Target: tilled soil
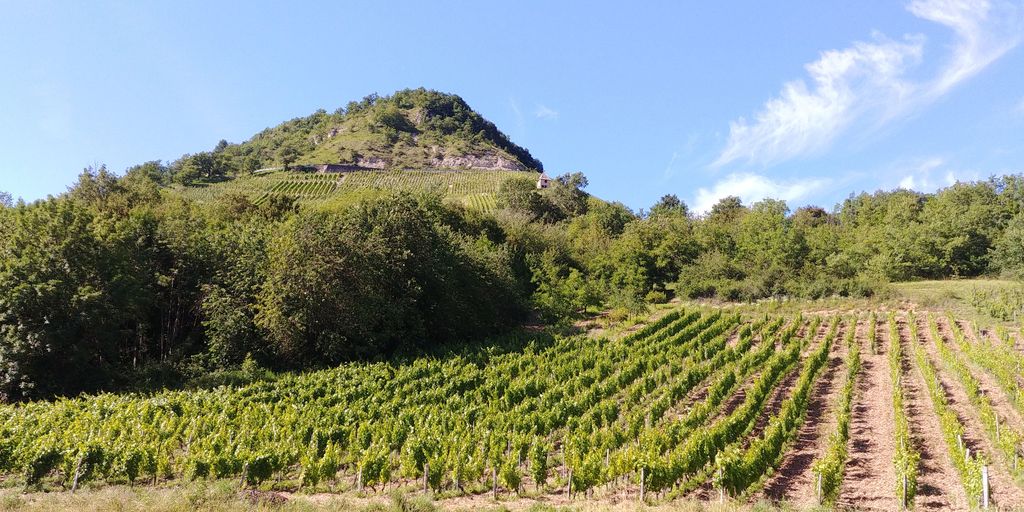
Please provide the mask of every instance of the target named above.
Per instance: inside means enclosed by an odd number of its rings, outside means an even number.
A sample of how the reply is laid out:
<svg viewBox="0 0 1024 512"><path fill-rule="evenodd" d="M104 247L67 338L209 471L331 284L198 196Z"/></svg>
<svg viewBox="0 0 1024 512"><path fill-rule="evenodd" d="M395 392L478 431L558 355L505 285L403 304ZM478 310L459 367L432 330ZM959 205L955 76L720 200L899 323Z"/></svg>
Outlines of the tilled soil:
<svg viewBox="0 0 1024 512"><path fill-rule="evenodd" d="M719 379L723 375L719 372L714 372L696 386L682 399L670 406L662 417L661 422L666 422L680 419L686 416L694 405L705 400L711 385ZM751 350L754 350L769 341L762 340L759 336L755 336ZM732 335L738 339L738 330ZM739 402L733 405L733 407L737 406Z"/></svg>
<svg viewBox="0 0 1024 512"><path fill-rule="evenodd" d="M857 339L861 349L862 368L855 392L851 412L849 455L838 501L840 507L867 510L897 510L899 505L896 493L896 476L893 461L896 448L892 394L892 382L888 357L888 331L882 316L876 317L877 354L872 354L866 326L862 324L857 330Z"/></svg>
<svg viewBox="0 0 1024 512"><path fill-rule="evenodd" d="M948 510L966 510L970 508L958 475L947 451L938 416L933 405L922 376L918 370L911 368L910 360L912 357L909 332L904 319L898 318L900 341L903 346L903 374L908 418L914 443L921 456L919 468L917 494L915 498L915 509Z"/></svg>
<svg viewBox="0 0 1024 512"><path fill-rule="evenodd" d="M844 362L848 351L843 340L846 331L854 326L845 324L839 331L831 349L828 362L822 369L813 388L806 416L795 441L786 451L782 462L777 470L768 480L762 493L765 498L774 501L785 501L802 508L817 505L817 492L816 477L812 469L813 461L823 456L827 448L830 434L836 430L837 416L836 407L846 369Z"/></svg>
<svg viewBox="0 0 1024 512"><path fill-rule="evenodd" d="M962 360L971 368L972 374L979 382L982 392L986 394L999 415L1001 422L1005 422L1014 429L1024 433L1024 418L1012 402L1010 397L1000 385L993 375L983 368L973 363L959 348L956 344L950 341L948 343L951 348L961 355ZM948 320L943 317L937 317L937 323L940 334L947 340L953 340L952 332L948 325ZM965 322L958 322L970 342L984 345L990 341L986 340L980 341L976 339L973 332ZM1000 341L992 338L990 342L1001 343Z"/></svg>
<svg viewBox="0 0 1024 512"><path fill-rule="evenodd" d="M806 362L806 357L810 350L808 347L801 356L800 361L790 369L774 387L764 405L759 412L752 429L741 439L734 444L744 450L749 447L751 442L759 438L763 433L771 417L775 415L781 410L781 406L784 401L791 393L803 366ZM709 479L687 495L690 498L704 500L711 499L719 494L713 488L712 483ZM819 329L809 347L818 347L828 329ZM744 386L744 396L756 378ZM734 408L739 406L742 401L729 404ZM731 410L720 415L722 417L730 413Z"/></svg>
<svg viewBox="0 0 1024 512"><path fill-rule="evenodd" d="M921 338L919 342L925 349L942 382L950 406L956 413L964 429L964 442L975 454L979 450L988 460L998 462L989 466L990 498L995 505L1001 508L1019 508L1024 506L1024 491L1016 484L989 438L982 424L976 409L970 401L965 388L955 376L945 369L930 331L926 318L920 317L918 321L918 332ZM944 333L940 326L940 334L947 345L952 345L952 333L948 331Z"/></svg>

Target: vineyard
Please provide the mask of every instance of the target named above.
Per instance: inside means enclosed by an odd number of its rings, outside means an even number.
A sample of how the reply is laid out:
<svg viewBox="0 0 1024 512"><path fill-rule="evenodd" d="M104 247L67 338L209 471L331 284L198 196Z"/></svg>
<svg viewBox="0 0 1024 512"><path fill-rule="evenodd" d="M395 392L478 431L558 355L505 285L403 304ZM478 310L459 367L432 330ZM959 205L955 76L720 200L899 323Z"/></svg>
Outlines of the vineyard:
<svg viewBox="0 0 1024 512"><path fill-rule="evenodd" d="M618 339L533 334L502 340L487 348L397 362L346 364L334 369L261 381L243 387L133 395L111 394L0 407L0 472L4 486L73 491L96 483L134 485L228 479L245 488L375 495L398 488L452 500L483 496L489 500L544 499L553 504L646 502L652 504L685 500L788 503L800 508L822 505L874 510L1008 508L1024 506L1024 382L1018 332L980 328L945 313L917 311L858 311L788 316L743 316L729 309L677 308ZM298 193L314 194L325 183L310 179Z"/></svg>
<svg viewBox="0 0 1024 512"><path fill-rule="evenodd" d="M398 191L435 193L448 200L476 210L489 211L494 210L496 194L504 180L516 177L534 180L537 173L515 171L431 170L380 171L365 170L345 173L327 173L275 171L241 177L220 183L179 186L172 188L185 197L201 202L214 200L226 194L239 194L250 198L254 203L259 204L276 195L289 197L306 204L320 204L329 200L362 193L387 192Z"/></svg>

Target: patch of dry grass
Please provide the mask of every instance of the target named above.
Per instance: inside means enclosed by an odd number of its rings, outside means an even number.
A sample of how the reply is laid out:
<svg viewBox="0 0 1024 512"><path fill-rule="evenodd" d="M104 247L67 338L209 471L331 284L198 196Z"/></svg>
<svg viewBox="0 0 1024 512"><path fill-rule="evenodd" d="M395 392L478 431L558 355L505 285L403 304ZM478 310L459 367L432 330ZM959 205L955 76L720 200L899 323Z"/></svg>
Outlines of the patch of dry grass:
<svg viewBox="0 0 1024 512"><path fill-rule="evenodd" d="M501 511L545 512L564 511L593 512L726 512L746 511L761 512L792 509L766 503L746 504L703 502L680 500L665 504L649 505L632 502L577 501L570 504L552 504L528 498L509 498L495 502L484 496L468 496L435 501L431 496L397 493L364 496L353 494L280 494L269 492L238 492L237 482L225 480L156 487L103 486L84 489L74 494L65 491L24 493L19 489L12 488L0 489L0 511L21 512L69 512L88 511L145 512L236 512L349 511L376 512Z"/></svg>

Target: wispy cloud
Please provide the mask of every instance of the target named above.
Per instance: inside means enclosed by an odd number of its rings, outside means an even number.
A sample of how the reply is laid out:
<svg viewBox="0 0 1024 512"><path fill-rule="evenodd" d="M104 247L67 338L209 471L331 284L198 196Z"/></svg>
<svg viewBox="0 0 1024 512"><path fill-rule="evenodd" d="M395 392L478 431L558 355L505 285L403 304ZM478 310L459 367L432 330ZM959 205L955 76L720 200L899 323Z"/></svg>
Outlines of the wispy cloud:
<svg viewBox="0 0 1024 512"><path fill-rule="evenodd" d="M888 176L902 176L897 185L900 188L922 192L932 192L940 188L954 185L958 182L975 180L979 179L979 173L974 171L957 170L950 168L945 158L937 156L933 156L905 162L897 162L883 172Z"/></svg>
<svg viewBox="0 0 1024 512"><path fill-rule="evenodd" d="M872 121L877 126L901 117L949 92L954 86L975 75L1019 43L1021 39L1020 8L1002 4L997 11L987 0L914 0L907 8L914 16L950 27L955 35L948 60L933 78L920 82L905 78L906 72L923 60L924 36L905 36L902 41L894 41L876 33L872 42L856 42L846 49L824 51L817 61L807 64L808 80L796 80L786 83L778 96L767 101L751 120L741 118L731 123L728 142L712 166L718 167L737 161L767 165L824 150L845 130L858 120Z"/></svg>
<svg viewBox="0 0 1024 512"><path fill-rule="evenodd" d="M673 152L670 160L663 174L663 179L668 179L675 175L675 170L674 166L679 157L679 152Z"/></svg>
<svg viewBox="0 0 1024 512"><path fill-rule="evenodd" d="M1009 4L1001 4L999 12L994 12L992 5L988 0L914 0L907 9L917 17L947 26L954 31L956 38L949 60L926 90L929 96L941 96L959 83L975 75L1021 42L1021 32L1020 7Z"/></svg>
<svg viewBox="0 0 1024 512"><path fill-rule="evenodd" d="M544 119L554 120L558 119L560 115L559 112L552 109L544 105L538 105L534 113L537 118Z"/></svg>
<svg viewBox="0 0 1024 512"><path fill-rule="evenodd" d="M747 173L734 173L719 181L710 188L698 188L694 202L694 211L699 214L707 213L720 199L730 196L737 196L746 204L769 198L791 201L802 199L819 190L828 184L829 180L824 178L810 179L801 179L797 181L776 181L762 175Z"/></svg>
<svg viewBox="0 0 1024 512"><path fill-rule="evenodd" d="M525 137L525 121L523 113L516 100L514 97L509 97L509 106L513 114L515 121L517 138L521 139Z"/></svg>
<svg viewBox="0 0 1024 512"><path fill-rule="evenodd" d="M857 42L849 49L825 51L820 59L806 66L812 86L800 79L785 84L779 97L770 99L756 115L752 123L743 118L731 123L728 145L715 162L717 167L741 159L768 164L825 148L858 114L872 107L899 103L912 87L900 77L908 63L920 59L923 43L919 37L902 43L879 37L875 43Z"/></svg>

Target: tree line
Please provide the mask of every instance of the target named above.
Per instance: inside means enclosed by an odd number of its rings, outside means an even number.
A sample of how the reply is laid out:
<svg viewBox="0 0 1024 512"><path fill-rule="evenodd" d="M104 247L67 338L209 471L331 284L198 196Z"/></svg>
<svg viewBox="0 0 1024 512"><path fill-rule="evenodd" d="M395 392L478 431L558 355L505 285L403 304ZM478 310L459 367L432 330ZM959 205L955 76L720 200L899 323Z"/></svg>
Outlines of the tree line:
<svg viewBox="0 0 1024 512"><path fill-rule="evenodd" d="M616 315L635 314L672 297L753 300L765 297L867 296L884 289L886 281L1024 273L1024 177L1010 176L954 185L931 195L901 190L854 194L830 211L816 206L789 210L785 202L769 199L745 206L737 197L723 198L705 215L694 215L675 195L666 195L647 211L634 212L620 203L602 201L586 193L587 179L580 173L560 175L549 189L538 190L530 180L510 178L498 192L498 210L490 215L450 204L432 195L394 194L350 205L305 207L282 195L257 204L242 195L227 195L211 203L189 202L167 186L169 167L150 161L118 176L104 169L87 169L66 193L31 203L0 200L0 400L13 401L99 390L161 385L251 363L282 370L322 367L349 360L373 360L482 339L522 324L537 312L547 322L568 322L604 307Z"/></svg>

